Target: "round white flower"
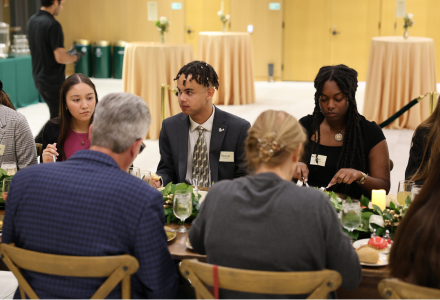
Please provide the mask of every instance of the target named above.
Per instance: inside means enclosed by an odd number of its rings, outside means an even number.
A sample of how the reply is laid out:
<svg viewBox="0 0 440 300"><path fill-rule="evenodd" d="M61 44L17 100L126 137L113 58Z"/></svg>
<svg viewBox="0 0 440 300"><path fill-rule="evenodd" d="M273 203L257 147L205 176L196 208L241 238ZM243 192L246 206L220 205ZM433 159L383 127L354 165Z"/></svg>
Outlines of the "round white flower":
<svg viewBox="0 0 440 300"><path fill-rule="evenodd" d="M407 14L409 19L412 19L413 17L413 13L409 13Z"/></svg>
<svg viewBox="0 0 440 300"><path fill-rule="evenodd" d="M228 21L230 19L230 15L229 14L225 16L225 19Z"/></svg>
<svg viewBox="0 0 440 300"><path fill-rule="evenodd" d="M217 12L217 13L220 18L223 14L223 13L221 10Z"/></svg>
<svg viewBox="0 0 440 300"><path fill-rule="evenodd" d="M161 25L167 24L168 22L168 21L167 17L162 16L159 20Z"/></svg>

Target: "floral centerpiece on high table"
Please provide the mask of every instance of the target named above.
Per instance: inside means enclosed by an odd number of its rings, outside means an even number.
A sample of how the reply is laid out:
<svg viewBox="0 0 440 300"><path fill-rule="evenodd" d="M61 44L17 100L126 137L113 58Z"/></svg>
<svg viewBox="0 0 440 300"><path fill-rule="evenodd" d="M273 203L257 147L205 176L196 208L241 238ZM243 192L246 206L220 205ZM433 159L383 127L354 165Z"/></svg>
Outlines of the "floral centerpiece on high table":
<svg viewBox="0 0 440 300"><path fill-rule="evenodd" d="M229 21L230 23L230 15L228 14L225 15L223 11L221 10L217 12L218 16L219 16L220 20L223 24L222 32L226 32L226 25Z"/></svg>
<svg viewBox="0 0 440 300"><path fill-rule="evenodd" d="M413 26L412 25L414 24L413 15L412 13L407 13L405 17L404 18L404 22L403 26L405 31L404 30L404 35L403 35L406 40L409 37L408 28Z"/></svg>
<svg viewBox="0 0 440 300"><path fill-rule="evenodd" d="M383 211L377 205L372 205L373 209L369 208L370 200L362 195L360 202L362 206L361 219L361 225L352 232L350 232L344 228L342 229L354 240L369 238L374 229L376 229L376 234L382 237L387 229L390 233L390 237L393 238L394 233L401 220L405 214L411 203L409 196L405 201L405 205L397 204L390 202L390 207ZM334 192L330 192L324 191L330 197L330 201L338 214L342 208L342 201Z"/></svg>
<svg viewBox="0 0 440 300"><path fill-rule="evenodd" d="M155 22L155 25L160 32L161 36L161 42L163 45L166 41L165 36L165 32L167 32L170 24L168 18L163 16L161 17L160 17L158 21Z"/></svg>
<svg viewBox="0 0 440 300"><path fill-rule="evenodd" d="M6 178L11 178L15 175L8 175L6 170L2 169L0 169L0 194L2 194L3 188L3 180ZM3 209L4 209L5 205L5 201L1 196L0 199L0 208Z"/></svg>

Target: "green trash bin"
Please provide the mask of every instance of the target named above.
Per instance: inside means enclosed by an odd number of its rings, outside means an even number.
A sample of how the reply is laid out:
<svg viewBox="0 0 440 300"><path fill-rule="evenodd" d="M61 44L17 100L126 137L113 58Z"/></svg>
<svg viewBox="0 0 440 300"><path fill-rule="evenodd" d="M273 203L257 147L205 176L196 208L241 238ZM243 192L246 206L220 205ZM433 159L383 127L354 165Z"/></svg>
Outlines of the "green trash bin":
<svg viewBox="0 0 440 300"><path fill-rule="evenodd" d="M77 51L85 53L85 55L81 57L77 63L75 65L75 73L81 73L88 77L92 77L92 70L91 57L92 57L91 53L92 51L90 42L87 40L82 39L74 41L74 43L77 49Z"/></svg>
<svg viewBox="0 0 440 300"><path fill-rule="evenodd" d="M118 41L113 44L113 77L116 79L122 79L123 63L125 51L126 42L124 41Z"/></svg>
<svg viewBox="0 0 440 300"><path fill-rule="evenodd" d="M94 44L93 51L94 55L93 56L93 72L95 78L111 78L111 49L109 41L96 41Z"/></svg>

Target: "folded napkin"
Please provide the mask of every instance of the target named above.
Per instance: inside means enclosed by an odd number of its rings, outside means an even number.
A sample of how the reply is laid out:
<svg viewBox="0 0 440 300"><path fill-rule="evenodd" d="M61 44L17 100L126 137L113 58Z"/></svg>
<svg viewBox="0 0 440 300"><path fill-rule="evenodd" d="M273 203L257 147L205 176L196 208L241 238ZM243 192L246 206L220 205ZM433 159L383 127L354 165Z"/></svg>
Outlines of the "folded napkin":
<svg viewBox="0 0 440 300"><path fill-rule="evenodd" d="M13 299L14 297L15 291L17 290L18 286L18 282L14 275L9 271L0 271L0 299Z"/></svg>

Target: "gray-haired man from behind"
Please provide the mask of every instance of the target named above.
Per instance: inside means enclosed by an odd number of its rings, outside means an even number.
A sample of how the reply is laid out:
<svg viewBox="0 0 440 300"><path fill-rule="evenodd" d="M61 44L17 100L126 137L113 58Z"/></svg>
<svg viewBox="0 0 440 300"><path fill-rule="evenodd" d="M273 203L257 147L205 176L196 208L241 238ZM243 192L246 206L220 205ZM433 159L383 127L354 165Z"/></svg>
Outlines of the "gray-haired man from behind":
<svg viewBox="0 0 440 300"><path fill-rule="evenodd" d="M168 248L166 236L163 227L165 222L162 195L145 182L125 172L138 154L140 146L149 129L150 115L147 105L140 97L126 93L114 93L104 97L96 107L93 125L90 127L91 145L90 150L80 150L66 161L54 164L44 164L31 166L17 173L14 177L8 197L8 207L4 220L3 243L14 243L17 247L39 252L63 255L84 256L108 256L126 254L136 257L139 263L139 270L131 278L131 298L174 298L178 284L178 275ZM24 275L40 298L90 298L104 281L104 278L80 278L49 276L23 270ZM108 298L121 298L120 284L109 294Z"/></svg>

